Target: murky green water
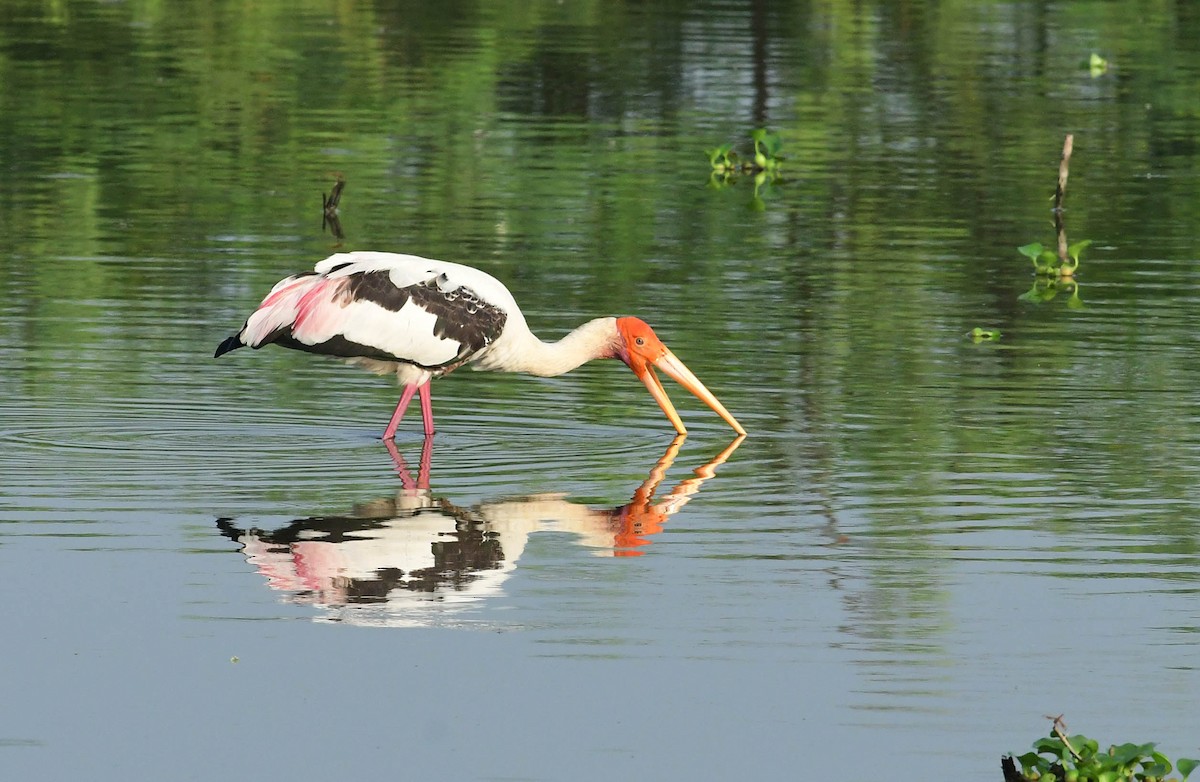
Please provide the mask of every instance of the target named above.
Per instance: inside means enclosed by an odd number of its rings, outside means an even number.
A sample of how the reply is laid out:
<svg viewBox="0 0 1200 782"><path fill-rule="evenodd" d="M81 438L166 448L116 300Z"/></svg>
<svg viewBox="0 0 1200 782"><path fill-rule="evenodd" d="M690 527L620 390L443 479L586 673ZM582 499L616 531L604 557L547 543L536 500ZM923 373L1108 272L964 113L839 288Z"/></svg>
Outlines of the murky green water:
<svg viewBox="0 0 1200 782"><path fill-rule="evenodd" d="M998 755L1026 749L1053 713L1101 741L1156 741L1169 755L1199 756L1193 717L1200 694L1200 428L1195 313L1200 303L1200 18L1184 3L520 3L404 5L323 2L230 4L130 2L6 3L0 20L0 554L5 583L0 768L19 779L434 777L450 779L749 778L999 778ZM549 380L458 372L433 386L440 433L426 455L412 412L392 453L377 439L398 396L388 382L334 362L276 349L209 358L276 279L311 266L336 248L405 251L474 264L505 280L544 338L604 313L642 315L751 432L739 445L719 418L671 387L691 434L680 443L638 381L614 361ZM1036 281L1016 246L1056 241L1049 201L1065 132L1076 134L1065 216L1070 241L1089 239L1076 285L1041 303L1021 299ZM710 187L707 150L763 125L782 136L783 179ZM322 229L319 201L342 173L342 241ZM973 327L1001 330L998 342L968 340ZM1110 62L1094 76L1084 64L1094 51Z"/></svg>

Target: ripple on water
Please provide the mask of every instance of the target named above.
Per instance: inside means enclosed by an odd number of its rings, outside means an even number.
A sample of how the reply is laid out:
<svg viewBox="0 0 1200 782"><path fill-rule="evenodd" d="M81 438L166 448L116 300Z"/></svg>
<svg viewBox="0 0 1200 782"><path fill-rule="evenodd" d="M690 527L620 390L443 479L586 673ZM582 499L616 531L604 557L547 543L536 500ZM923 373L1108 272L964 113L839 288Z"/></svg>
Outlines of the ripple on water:
<svg viewBox="0 0 1200 782"><path fill-rule="evenodd" d="M91 404L75 400L58 406L47 403L7 405L4 418L11 423L0 430L0 469L21 476L18 505L34 509L102 510L151 508L171 513L190 495L208 486L249 487L262 470L276 478L303 475L322 481L337 481L335 453L345 451L348 438L343 430L306 426L295 417L280 414L259 416L202 405L181 405L143 400Z"/></svg>
<svg viewBox="0 0 1200 782"><path fill-rule="evenodd" d="M0 471L21 476L18 506L42 507L71 497L109 507L174 507L178 495L223 493L250 496L276 492L353 490L394 473L397 468L377 437L382 421L360 422L311 412L235 407L218 399L190 403L136 399L122 402L71 400L58 404L40 401L9 401L4 407L4 425L0 430ZM433 443L434 489L445 482L475 494L513 493L526 484L547 491L568 491L592 482L615 465L641 480L671 441L668 434L633 432L627 427L593 425L549 415L549 408L524 410L520 420L490 407L467 411L465 402L446 397L440 408L447 422ZM422 453L419 417L411 412L396 444L407 468L416 474Z"/></svg>

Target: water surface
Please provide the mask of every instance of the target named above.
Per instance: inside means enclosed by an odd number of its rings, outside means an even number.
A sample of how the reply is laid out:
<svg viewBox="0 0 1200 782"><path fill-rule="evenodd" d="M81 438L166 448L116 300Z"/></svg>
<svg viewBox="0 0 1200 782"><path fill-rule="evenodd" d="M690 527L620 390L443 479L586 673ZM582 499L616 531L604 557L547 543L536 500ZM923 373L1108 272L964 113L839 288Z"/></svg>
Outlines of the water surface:
<svg viewBox="0 0 1200 782"><path fill-rule="evenodd" d="M19 778L416 777L507 779L998 776L998 755L1026 749L1054 713L1101 742L1154 741L1171 756L1196 756L1200 446L1193 314L1200 303L1196 17L1181 9L1099 3L495 4L406 8L312 2L228 8L199 3L11 3L0 16L0 291L0 567L7 576L0 766ZM438 437L424 452L417 416L405 422L393 451L378 440L398 390L349 366L276 349L209 358L273 282L338 250L391 249L474 264L507 281L537 333L553 338L594 315L640 314L746 426L745 441L678 388L669 388L691 433L680 442L635 377L614 361L548 380L459 372L434 384ZM1016 246L1055 240L1049 201L1064 133L1076 134L1065 220L1071 241L1091 239L1076 284L1039 303L1021 298L1036 282ZM757 126L779 132L786 156L782 180L711 187L705 148L747 141ZM322 229L319 202L342 174L342 240ZM1000 341L975 343L965 335L976 326L1000 330ZM1102 74L1081 66L1094 51L1110 61Z"/></svg>

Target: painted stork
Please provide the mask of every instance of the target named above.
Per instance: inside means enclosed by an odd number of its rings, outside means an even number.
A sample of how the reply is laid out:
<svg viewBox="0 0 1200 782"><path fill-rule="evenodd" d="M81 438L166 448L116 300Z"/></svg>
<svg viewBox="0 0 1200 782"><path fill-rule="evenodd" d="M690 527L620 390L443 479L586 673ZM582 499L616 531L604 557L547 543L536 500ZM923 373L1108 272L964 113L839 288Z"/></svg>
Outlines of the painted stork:
<svg viewBox="0 0 1200 782"><path fill-rule="evenodd" d="M465 265L407 255L378 252L337 253L315 265L314 271L292 275L276 284L241 329L218 345L214 358L246 345L256 349L268 344L338 357L380 374L395 374L404 390L382 438L390 441L414 393L420 396L426 438L434 434L430 381L469 363L476 369L556 376L594 359L618 358L631 368L648 389L680 435L687 431L653 370L656 366L707 404L741 436L746 431L718 400L658 338L648 325L636 317L607 317L590 320L556 342L543 342L530 331L514 298L503 284L485 272Z"/></svg>

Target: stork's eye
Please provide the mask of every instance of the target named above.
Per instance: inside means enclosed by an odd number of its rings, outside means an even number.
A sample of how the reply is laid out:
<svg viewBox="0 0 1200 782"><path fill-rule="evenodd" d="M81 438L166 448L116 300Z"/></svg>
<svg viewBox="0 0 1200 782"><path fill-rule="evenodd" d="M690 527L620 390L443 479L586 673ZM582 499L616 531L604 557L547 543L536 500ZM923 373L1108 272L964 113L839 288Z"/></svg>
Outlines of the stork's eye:
<svg viewBox="0 0 1200 782"><path fill-rule="evenodd" d="M638 346L642 346L646 343L645 342L644 338L640 337L635 338L635 342Z"/></svg>

